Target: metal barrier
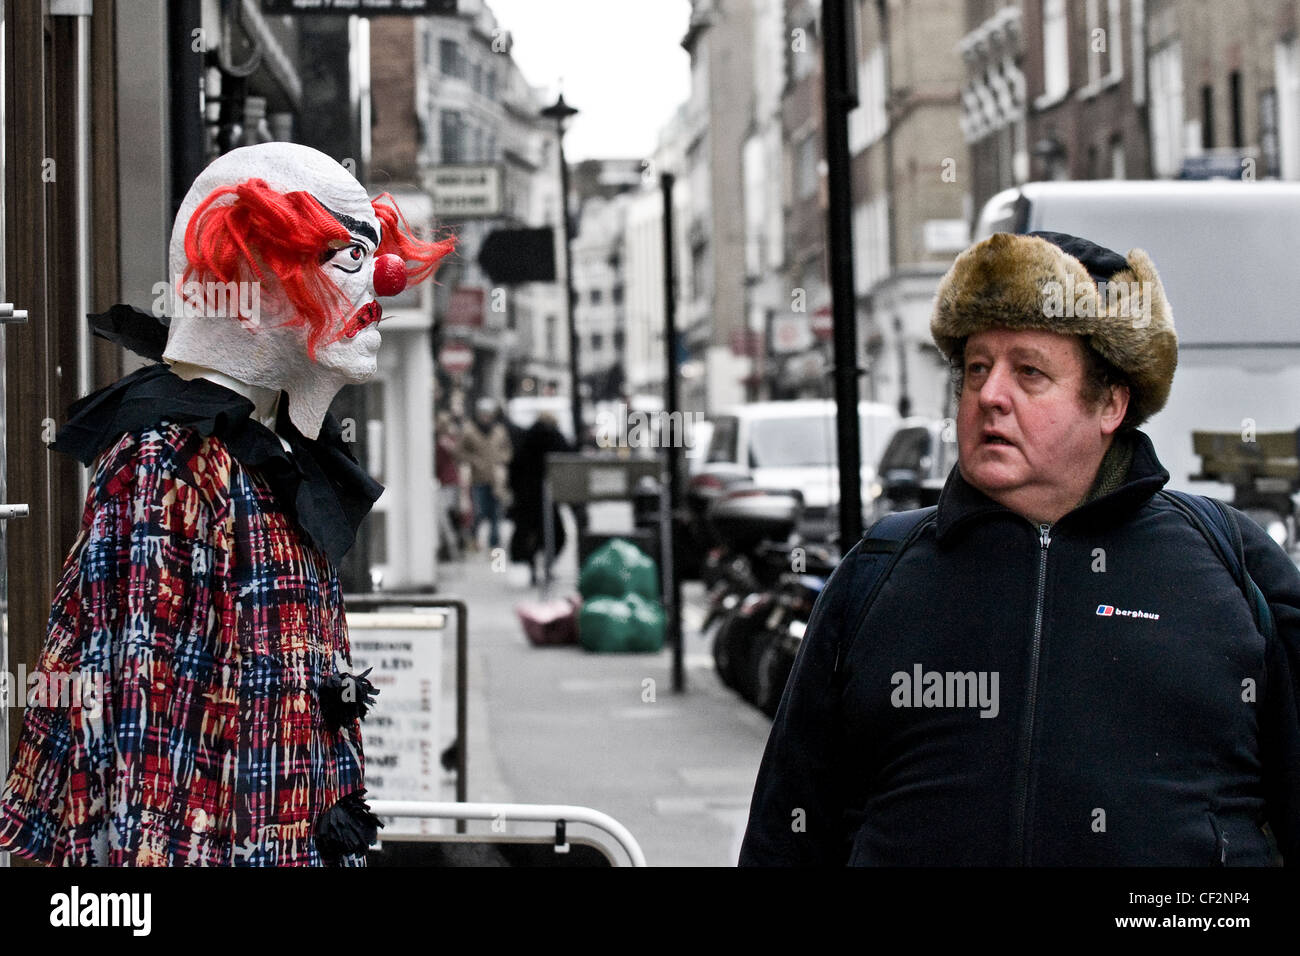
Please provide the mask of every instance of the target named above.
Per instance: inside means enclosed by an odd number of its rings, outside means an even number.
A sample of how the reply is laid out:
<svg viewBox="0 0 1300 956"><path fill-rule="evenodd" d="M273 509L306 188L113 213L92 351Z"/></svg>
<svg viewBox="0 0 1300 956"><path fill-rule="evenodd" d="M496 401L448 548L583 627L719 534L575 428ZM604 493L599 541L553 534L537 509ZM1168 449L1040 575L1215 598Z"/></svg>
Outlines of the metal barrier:
<svg viewBox="0 0 1300 956"><path fill-rule="evenodd" d="M632 866L644 868L647 864L639 843L623 825L608 815L590 808L566 805L464 803L375 800L370 803L373 812L379 816L448 819L457 821L459 834L466 820L496 820L505 818L512 820L551 823L556 826L556 845L562 845L566 837L566 828L568 823L581 823L610 834L626 853Z"/></svg>

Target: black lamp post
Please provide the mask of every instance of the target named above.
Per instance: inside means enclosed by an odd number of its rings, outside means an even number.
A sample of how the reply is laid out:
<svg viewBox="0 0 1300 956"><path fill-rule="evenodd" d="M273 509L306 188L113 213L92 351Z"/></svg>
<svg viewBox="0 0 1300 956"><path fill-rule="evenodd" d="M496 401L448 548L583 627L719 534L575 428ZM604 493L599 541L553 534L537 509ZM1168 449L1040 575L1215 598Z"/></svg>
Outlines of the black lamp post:
<svg viewBox="0 0 1300 956"><path fill-rule="evenodd" d="M561 184L561 211L563 218L568 335L569 339L569 365L571 381L571 409L575 447L580 444L583 435L578 355L578 340L575 315L576 295L573 279L572 252L572 229L568 206L569 188L569 176L564 153L563 140L565 120L579 112L566 103L561 92L554 104L542 110L540 116L556 121Z"/></svg>

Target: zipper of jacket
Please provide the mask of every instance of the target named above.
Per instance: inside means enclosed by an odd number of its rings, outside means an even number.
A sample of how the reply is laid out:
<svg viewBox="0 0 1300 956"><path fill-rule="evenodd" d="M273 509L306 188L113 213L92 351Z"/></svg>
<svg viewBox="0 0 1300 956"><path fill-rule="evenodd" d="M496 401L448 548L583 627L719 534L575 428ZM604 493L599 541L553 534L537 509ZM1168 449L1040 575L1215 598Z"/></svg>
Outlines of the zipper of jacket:
<svg viewBox="0 0 1300 956"><path fill-rule="evenodd" d="M1040 557L1034 634L1031 649L1031 660L1026 695L1026 710L1021 751L1021 765L1018 771L1018 783L1015 810L1013 861L1018 865L1028 865L1025 836L1031 755L1035 718L1038 676L1042 639L1043 619L1046 584L1048 549L1051 543L1050 524L1041 522L1038 526L1040 549Z"/></svg>

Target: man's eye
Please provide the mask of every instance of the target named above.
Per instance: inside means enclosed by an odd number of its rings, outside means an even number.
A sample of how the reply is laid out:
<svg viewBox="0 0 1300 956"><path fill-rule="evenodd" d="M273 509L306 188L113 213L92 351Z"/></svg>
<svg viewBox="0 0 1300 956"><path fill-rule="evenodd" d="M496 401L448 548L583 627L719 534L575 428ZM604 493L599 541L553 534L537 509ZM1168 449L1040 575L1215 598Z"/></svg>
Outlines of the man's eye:
<svg viewBox="0 0 1300 956"><path fill-rule="evenodd" d="M1032 377L1042 375L1041 371L1034 367L1030 366L1023 366L1021 371Z"/></svg>

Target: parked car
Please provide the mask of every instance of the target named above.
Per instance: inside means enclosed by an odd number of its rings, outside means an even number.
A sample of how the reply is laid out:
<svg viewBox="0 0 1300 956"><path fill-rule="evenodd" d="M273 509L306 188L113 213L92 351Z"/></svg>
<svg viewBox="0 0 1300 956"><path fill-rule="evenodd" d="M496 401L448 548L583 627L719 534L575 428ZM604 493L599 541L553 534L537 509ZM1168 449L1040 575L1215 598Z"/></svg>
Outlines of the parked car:
<svg viewBox="0 0 1300 956"><path fill-rule="evenodd" d="M798 532L809 541L826 540L834 529L834 509L839 497L835 402L826 399L754 403L727 410L713 418L713 435L703 464L690 483L688 495L697 514L705 514L709 502L728 488L744 481L768 489L799 489L805 504ZM876 463L898 424L900 415L889 405L861 401L859 408L861 475L864 513L872 513L871 489L876 480Z"/></svg>

